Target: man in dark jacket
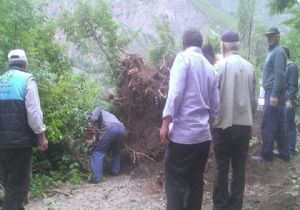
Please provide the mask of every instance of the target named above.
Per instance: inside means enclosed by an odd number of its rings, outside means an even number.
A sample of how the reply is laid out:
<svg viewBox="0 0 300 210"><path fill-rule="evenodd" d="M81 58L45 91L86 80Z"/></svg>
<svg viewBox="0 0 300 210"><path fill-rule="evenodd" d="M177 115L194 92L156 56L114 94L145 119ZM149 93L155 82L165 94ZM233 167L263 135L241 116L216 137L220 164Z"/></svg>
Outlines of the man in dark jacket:
<svg viewBox="0 0 300 210"><path fill-rule="evenodd" d="M286 58L284 50L279 46L280 36L280 32L276 27L272 27L264 34L266 35L269 49L269 52L265 60L263 71L263 87L265 91L264 102L265 102L264 109L264 113L262 123L262 137L263 143L260 156L251 157L256 160L260 160L273 161L273 151L274 141L276 138L279 154L279 158L285 161L289 161L288 142L286 136L285 128L284 111L284 102L285 104L284 96L285 92L286 70Z"/></svg>
<svg viewBox="0 0 300 210"><path fill-rule="evenodd" d="M24 51L20 49L10 51L8 55L9 65L9 70L0 77L0 173L3 184L5 190L5 194L2 207L3 210L17 210L24 209L23 205L29 188L31 176L32 152L32 147L39 145L39 148L42 152L48 148L48 142L44 134L46 129L43 123L43 115L41 110L36 81L33 75L26 72L27 58Z"/></svg>
<svg viewBox="0 0 300 210"><path fill-rule="evenodd" d="M288 48L284 47L283 48L287 57L287 82L285 96L286 103L285 112L286 128L287 136L289 144L289 151L290 155L294 156L296 153L296 126L295 121L296 103L298 88L298 72L297 65L290 60L290 51Z"/></svg>

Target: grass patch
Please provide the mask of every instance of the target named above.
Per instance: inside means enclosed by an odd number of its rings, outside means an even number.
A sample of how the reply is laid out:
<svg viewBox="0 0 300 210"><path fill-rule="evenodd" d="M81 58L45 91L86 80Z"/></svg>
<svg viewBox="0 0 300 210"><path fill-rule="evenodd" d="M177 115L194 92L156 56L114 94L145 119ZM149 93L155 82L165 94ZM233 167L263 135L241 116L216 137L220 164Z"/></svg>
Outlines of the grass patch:
<svg viewBox="0 0 300 210"><path fill-rule="evenodd" d="M82 183L83 177L83 176L82 172L77 169L73 168L68 172L64 174L60 172L51 172L47 175L38 173L37 174L33 174L30 191L33 198L41 198L46 193L48 189L53 189L58 188L65 182L67 182L73 184L78 184Z"/></svg>
<svg viewBox="0 0 300 210"><path fill-rule="evenodd" d="M189 4L190 2L196 10L199 11L209 18L209 21L211 21L211 24L218 25L222 27L232 27L230 28L236 29L237 27L237 23L236 18L230 15L221 9L220 9L216 7L211 3L205 0L188 0Z"/></svg>

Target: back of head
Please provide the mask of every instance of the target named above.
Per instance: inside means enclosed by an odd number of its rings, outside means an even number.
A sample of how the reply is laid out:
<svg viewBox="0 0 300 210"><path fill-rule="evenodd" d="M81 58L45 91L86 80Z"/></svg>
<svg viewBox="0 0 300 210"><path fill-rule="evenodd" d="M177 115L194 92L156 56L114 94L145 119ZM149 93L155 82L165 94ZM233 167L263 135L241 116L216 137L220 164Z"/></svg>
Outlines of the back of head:
<svg viewBox="0 0 300 210"><path fill-rule="evenodd" d="M190 29L186 31L185 32L183 36L183 48L185 49L191 47L197 47L201 48L203 43L203 38L201 32L196 29Z"/></svg>
<svg viewBox="0 0 300 210"><path fill-rule="evenodd" d="M103 120L102 109L101 110L98 106L97 108L95 108L92 112L90 120L90 122L94 124L97 128L101 128L103 124Z"/></svg>
<svg viewBox="0 0 300 210"><path fill-rule="evenodd" d="M11 68L16 67L20 70L25 71L26 69L27 63L28 61L24 50L22 49L14 49L9 52L8 57L9 67Z"/></svg>
<svg viewBox="0 0 300 210"><path fill-rule="evenodd" d="M221 40L226 51L237 51L239 50L240 42L239 34L237 32L233 31L226 31L228 32L224 32L221 37Z"/></svg>

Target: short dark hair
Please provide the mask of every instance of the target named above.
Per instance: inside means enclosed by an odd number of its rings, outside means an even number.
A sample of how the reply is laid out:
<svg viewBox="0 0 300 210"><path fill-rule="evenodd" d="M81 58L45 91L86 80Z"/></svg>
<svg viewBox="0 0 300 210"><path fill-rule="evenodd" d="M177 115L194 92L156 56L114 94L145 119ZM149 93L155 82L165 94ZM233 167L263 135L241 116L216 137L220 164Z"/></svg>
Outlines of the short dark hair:
<svg viewBox="0 0 300 210"><path fill-rule="evenodd" d="M183 36L183 48L185 49L189 47L195 46L196 47L200 47L201 49L203 42L203 38L201 32L196 29L190 29L186 31L185 32Z"/></svg>
<svg viewBox="0 0 300 210"><path fill-rule="evenodd" d="M286 55L289 60L290 57L290 51L287 47L283 47L283 51L284 50Z"/></svg>
<svg viewBox="0 0 300 210"><path fill-rule="evenodd" d="M25 61L12 61L14 62L9 62L9 68L17 67L21 69L23 71L25 71L27 64Z"/></svg>

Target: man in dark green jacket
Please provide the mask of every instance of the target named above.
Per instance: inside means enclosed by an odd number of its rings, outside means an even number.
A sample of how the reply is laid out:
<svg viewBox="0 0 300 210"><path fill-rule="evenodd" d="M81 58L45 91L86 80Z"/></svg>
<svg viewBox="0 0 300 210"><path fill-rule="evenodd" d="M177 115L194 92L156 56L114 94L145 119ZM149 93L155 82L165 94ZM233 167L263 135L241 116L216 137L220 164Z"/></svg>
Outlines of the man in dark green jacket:
<svg viewBox="0 0 300 210"><path fill-rule="evenodd" d="M262 137L263 143L260 156L252 157L256 160L260 160L273 161L273 152L274 140L276 140L278 148L279 154L279 158L285 161L289 161L288 143L285 130L284 109L285 100L284 100L286 77L286 57L285 53L283 49L279 44L280 38L280 32L276 27L272 27L264 34L266 35L269 49L269 52L265 60L265 63L263 69L263 87L265 91L264 113L262 123Z"/></svg>

